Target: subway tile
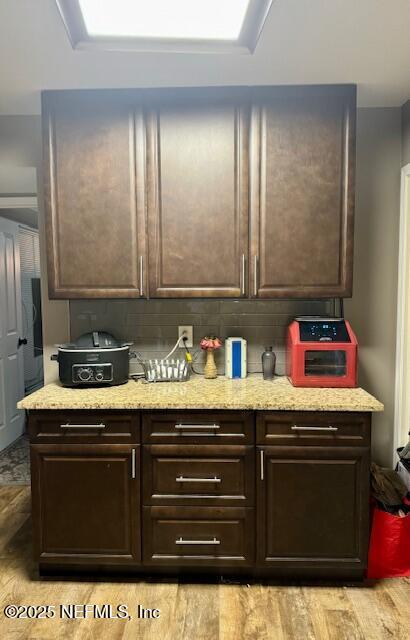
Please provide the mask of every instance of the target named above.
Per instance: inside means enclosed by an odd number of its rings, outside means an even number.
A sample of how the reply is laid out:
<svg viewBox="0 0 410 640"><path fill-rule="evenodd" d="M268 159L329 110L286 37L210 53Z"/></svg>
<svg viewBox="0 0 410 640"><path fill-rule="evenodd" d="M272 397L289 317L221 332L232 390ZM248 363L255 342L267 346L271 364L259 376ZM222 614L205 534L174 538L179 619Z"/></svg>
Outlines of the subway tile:
<svg viewBox="0 0 410 640"><path fill-rule="evenodd" d="M221 316L221 320L224 325L237 326L282 326L280 327L287 326L291 322L294 316L285 314L249 314L224 314Z"/></svg>
<svg viewBox="0 0 410 640"><path fill-rule="evenodd" d="M131 330L131 327L127 327L131 335L136 338L159 339L169 339L169 342L175 342L177 338L177 326L167 325L163 326L159 325L140 325Z"/></svg>
<svg viewBox="0 0 410 640"><path fill-rule="evenodd" d="M220 306L220 310L221 314L232 313L283 313L293 315L315 315L321 313L329 313L329 300L222 300ZM330 305L333 307L333 300Z"/></svg>
<svg viewBox="0 0 410 640"><path fill-rule="evenodd" d="M185 299L177 300L140 300L142 299L133 301L133 313L150 314L186 314L196 314L219 313L219 301L211 300L189 300Z"/></svg>
<svg viewBox="0 0 410 640"><path fill-rule="evenodd" d="M282 342L285 337L285 328L283 328L283 334L278 331L274 331L273 327L265 326L261 327L255 326L238 327L234 326L226 326L224 329L224 339L227 337L242 337L250 342L257 343L266 342L266 340L274 341L275 340ZM283 339L282 341L281 335L283 335Z"/></svg>
<svg viewBox="0 0 410 640"><path fill-rule="evenodd" d="M200 324L200 316L193 314L127 314L126 321L126 325L170 325L174 326L183 325L193 325Z"/></svg>

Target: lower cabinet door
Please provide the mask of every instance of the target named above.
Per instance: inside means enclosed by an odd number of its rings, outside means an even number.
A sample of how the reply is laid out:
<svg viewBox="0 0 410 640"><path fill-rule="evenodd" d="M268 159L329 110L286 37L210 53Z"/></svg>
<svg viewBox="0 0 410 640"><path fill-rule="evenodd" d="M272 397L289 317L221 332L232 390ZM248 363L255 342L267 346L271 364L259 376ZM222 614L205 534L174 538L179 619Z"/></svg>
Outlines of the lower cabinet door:
<svg viewBox="0 0 410 640"><path fill-rule="evenodd" d="M278 447L258 447L257 518L257 559L258 565L296 573L299 568L304 573L320 574L321 569L333 571L337 569L353 573L363 571L366 565L368 538L369 488L369 452L367 448L321 447Z"/></svg>
<svg viewBox="0 0 410 640"><path fill-rule="evenodd" d="M31 445L33 521L36 557L41 564L90 564L95 565L140 563L139 485L140 481L139 448L126 445L64 445Z"/></svg>
<svg viewBox="0 0 410 640"><path fill-rule="evenodd" d="M198 567L251 565L254 560L254 510L250 508L222 507L158 507L143 507L143 562L148 565L189 566Z"/></svg>

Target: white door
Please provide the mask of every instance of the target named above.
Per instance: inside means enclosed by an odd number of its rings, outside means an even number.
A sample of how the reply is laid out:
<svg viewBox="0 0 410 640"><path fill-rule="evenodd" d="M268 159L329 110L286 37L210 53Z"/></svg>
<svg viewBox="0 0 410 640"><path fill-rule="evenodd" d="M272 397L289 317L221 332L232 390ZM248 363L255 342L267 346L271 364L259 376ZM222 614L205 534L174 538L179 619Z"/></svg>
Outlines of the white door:
<svg viewBox="0 0 410 640"><path fill-rule="evenodd" d="M20 277L20 268L18 234L18 224L0 217L0 450L4 449L23 433L25 417L24 412L16 409L16 404L24 395L24 374L23 353L19 345L19 339L22 335L22 319Z"/></svg>

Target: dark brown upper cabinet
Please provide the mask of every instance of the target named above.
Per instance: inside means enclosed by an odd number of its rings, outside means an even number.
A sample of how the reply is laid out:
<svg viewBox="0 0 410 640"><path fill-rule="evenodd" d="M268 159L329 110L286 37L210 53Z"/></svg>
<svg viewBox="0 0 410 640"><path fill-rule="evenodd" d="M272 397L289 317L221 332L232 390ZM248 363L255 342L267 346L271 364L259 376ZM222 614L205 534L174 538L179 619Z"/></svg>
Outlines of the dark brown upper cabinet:
<svg viewBox="0 0 410 640"><path fill-rule="evenodd" d="M253 89L251 125L251 205L250 287L252 297L337 297L350 296L352 290L356 91L355 86L261 87Z"/></svg>
<svg viewBox="0 0 410 640"><path fill-rule="evenodd" d="M67 91L43 93L45 203L48 252L49 288L50 298L215 297L314 297L348 297L352 291L356 89L348 84L327 86L194 88L186 89Z"/></svg>
<svg viewBox="0 0 410 640"><path fill-rule="evenodd" d="M48 260L49 293L51 298L122 297L139 297L144 291L145 226L144 177L144 138L142 109L136 106L135 93L106 91L66 92L43 93L43 127L45 164L44 175Z"/></svg>
<svg viewBox="0 0 410 640"><path fill-rule="evenodd" d="M156 91L146 96L147 156L147 193L149 248L149 291L151 297L240 297L248 294L246 278L248 257L248 125L249 109L247 92L235 89L227 90L193 89L195 90Z"/></svg>

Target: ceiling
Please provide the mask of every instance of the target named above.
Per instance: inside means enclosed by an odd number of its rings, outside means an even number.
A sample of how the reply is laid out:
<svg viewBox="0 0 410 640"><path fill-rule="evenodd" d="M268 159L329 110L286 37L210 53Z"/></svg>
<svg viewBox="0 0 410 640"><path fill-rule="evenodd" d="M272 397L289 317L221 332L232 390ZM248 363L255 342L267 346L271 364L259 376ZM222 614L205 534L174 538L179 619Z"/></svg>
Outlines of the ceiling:
<svg viewBox="0 0 410 640"><path fill-rule="evenodd" d="M400 106L410 97L410 0L275 0L254 55L142 53L73 51L71 47L54 0L0 0L0 114L35 114L40 112L40 90L47 89L116 87L218 85L231 84L348 83L358 83L359 106Z"/></svg>

